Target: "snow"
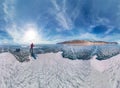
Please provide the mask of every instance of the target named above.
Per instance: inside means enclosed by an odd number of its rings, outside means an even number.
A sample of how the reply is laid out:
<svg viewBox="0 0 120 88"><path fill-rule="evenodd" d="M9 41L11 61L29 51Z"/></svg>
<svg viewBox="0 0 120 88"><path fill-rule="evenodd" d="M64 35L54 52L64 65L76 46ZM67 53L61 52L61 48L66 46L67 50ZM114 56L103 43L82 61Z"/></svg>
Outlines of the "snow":
<svg viewBox="0 0 120 88"><path fill-rule="evenodd" d="M96 60L97 56L92 57L90 60L71 60L67 58L63 58L61 54L62 54L62 52L54 53L39 54L37 59L35 61L33 58L29 57L30 61L28 62L24 62L22 63L16 60L16 58L11 53L5 52L7 53L1 53L0 56L0 88L120 88L120 75L119 77L120 71L120 54L113 57L109 59L105 60Z"/></svg>
<svg viewBox="0 0 120 88"><path fill-rule="evenodd" d="M62 52L63 57L68 58L73 60L78 59L88 60L95 55L97 55L97 58L95 59L102 60L109 59L110 58L119 54L120 54L120 46L118 45L107 45L93 46L80 46L68 45L70 46L66 45L61 47L63 48L62 49L63 53Z"/></svg>

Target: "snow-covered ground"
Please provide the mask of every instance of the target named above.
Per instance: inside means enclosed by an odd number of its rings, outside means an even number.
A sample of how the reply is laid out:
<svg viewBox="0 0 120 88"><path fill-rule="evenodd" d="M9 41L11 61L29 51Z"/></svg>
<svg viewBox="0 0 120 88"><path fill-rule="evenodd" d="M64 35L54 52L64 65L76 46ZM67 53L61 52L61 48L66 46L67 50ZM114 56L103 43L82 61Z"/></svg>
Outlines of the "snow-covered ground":
<svg viewBox="0 0 120 88"><path fill-rule="evenodd" d="M33 58L29 57L30 59L30 61L21 63L18 61L16 59L12 54L7 52L8 53L1 53L0 56L0 88L120 88L120 54L113 57L109 59L100 61L96 59L96 56L89 60L71 60L67 58L63 58L61 54L61 52L55 53L53 53L39 54L37 59L35 61Z"/></svg>

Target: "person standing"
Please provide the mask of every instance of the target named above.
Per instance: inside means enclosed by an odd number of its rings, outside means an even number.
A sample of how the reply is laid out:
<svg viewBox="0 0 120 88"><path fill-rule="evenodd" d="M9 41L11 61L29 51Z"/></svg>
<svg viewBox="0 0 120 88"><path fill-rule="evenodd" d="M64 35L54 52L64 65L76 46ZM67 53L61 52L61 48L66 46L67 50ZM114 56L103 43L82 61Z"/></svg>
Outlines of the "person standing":
<svg viewBox="0 0 120 88"><path fill-rule="evenodd" d="M30 48L30 53L33 54L33 49L34 45L35 44L31 43Z"/></svg>
<svg viewBox="0 0 120 88"><path fill-rule="evenodd" d="M36 59L36 55L35 54L33 51L34 45L35 44L31 43L30 48L30 53L33 58Z"/></svg>

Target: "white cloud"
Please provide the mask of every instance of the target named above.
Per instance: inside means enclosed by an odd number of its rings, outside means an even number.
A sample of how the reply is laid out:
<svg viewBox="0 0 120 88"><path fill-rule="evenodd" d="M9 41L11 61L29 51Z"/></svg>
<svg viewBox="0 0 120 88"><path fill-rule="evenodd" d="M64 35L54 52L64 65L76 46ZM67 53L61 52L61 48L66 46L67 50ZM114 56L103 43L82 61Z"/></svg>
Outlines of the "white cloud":
<svg viewBox="0 0 120 88"><path fill-rule="evenodd" d="M6 45L4 44L9 44L10 41L7 39L1 39L0 44Z"/></svg>
<svg viewBox="0 0 120 88"><path fill-rule="evenodd" d="M12 37L14 42L17 43L23 42L21 40L21 39L23 36L22 37L23 33L23 30L20 30L20 28L18 28L16 24L13 24L8 28L7 29L8 34Z"/></svg>
<svg viewBox="0 0 120 88"><path fill-rule="evenodd" d="M10 27L12 28L8 28L7 31L11 37L12 37L14 42L16 43L23 44L28 44L32 42L37 43L35 44L43 43L42 40L43 42L42 37L42 33L39 28L37 27L38 26L32 23L28 23L28 24L23 25L25 26L19 27L15 24ZM39 31L37 30L39 29Z"/></svg>
<svg viewBox="0 0 120 88"><path fill-rule="evenodd" d="M63 0L63 4L62 11L65 12L66 12L66 8L67 10L66 5L66 0Z"/></svg>
<svg viewBox="0 0 120 88"><path fill-rule="evenodd" d="M84 39L95 40L99 40L101 39L97 37L97 35L90 33L84 33L78 36L80 39Z"/></svg>
<svg viewBox="0 0 120 88"><path fill-rule="evenodd" d="M67 30L71 30L73 28L73 24L71 18L70 18L68 14L67 16L66 9L66 0L63 0L63 6L58 5L56 0L52 0L52 3L55 8L56 8L54 12L54 13L56 17L57 22L58 20L59 25L63 27L63 28Z"/></svg>
<svg viewBox="0 0 120 88"><path fill-rule="evenodd" d="M15 14L14 12L15 8L14 9L15 0L4 0L3 5L3 9L5 14L4 19L6 22L10 22L13 21Z"/></svg>
<svg viewBox="0 0 120 88"><path fill-rule="evenodd" d="M73 22L78 18L76 17L80 17L81 14L80 13L81 9L80 11L81 6L80 8L81 4L80 6L81 1L80 3L81 0L78 0L77 3L77 4L73 10L72 10L70 15L71 15Z"/></svg>
<svg viewBox="0 0 120 88"><path fill-rule="evenodd" d="M63 12L59 12L58 14L57 12L57 18L56 18L59 22L62 27L68 30L70 30L72 27L72 23L68 16L66 16Z"/></svg>
<svg viewBox="0 0 120 88"><path fill-rule="evenodd" d="M107 32L106 30L105 34L108 34L114 30L112 26L109 26Z"/></svg>
<svg viewBox="0 0 120 88"><path fill-rule="evenodd" d="M110 23L109 19L105 18L98 17L97 19L97 23L102 25L109 24Z"/></svg>
<svg viewBox="0 0 120 88"><path fill-rule="evenodd" d="M56 1L57 0L51 0L52 4L53 4L57 11L60 11L60 8Z"/></svg>
<svg viewBox="0 0 120 88"><path fill-rule="evenodd" d="M6 28L7 33L10 35L13 40L14 41L10 40L11 41L13 41L9 43L15 42L14 43L24 44L32 42L37 43L41 43L42 41L41 37L42 35L40 30L35 23L24 23L24 25L20 26L17 25L17 23L15 23L15 6L14 8L15 2L17 0L8 0L10 1L6 0L5 0L3 4L3 9L5 14L4 19L6 22L7 23ZM27 35L27 31L28 33L30 28L33 29L33 30L35 34L36 35L31 35L31 38L33 38L32 41L31 39L30 41L30 36ZM39 29L39 31L37 30ZM27 38L28 36L29 38Z"/></svg>
<svg viewBox="0 0 120 88"><path fill-rule="evenodd" d="M84 39L96 41L104 41L115 42L119 42L120 44L120 40L118 39L120 39L119 34L110 35L103 37L99 37L98 35L90 33L83 33L85 34L81 34L75 37L75 38L79 39L83 39L84 41Z"/></svg>

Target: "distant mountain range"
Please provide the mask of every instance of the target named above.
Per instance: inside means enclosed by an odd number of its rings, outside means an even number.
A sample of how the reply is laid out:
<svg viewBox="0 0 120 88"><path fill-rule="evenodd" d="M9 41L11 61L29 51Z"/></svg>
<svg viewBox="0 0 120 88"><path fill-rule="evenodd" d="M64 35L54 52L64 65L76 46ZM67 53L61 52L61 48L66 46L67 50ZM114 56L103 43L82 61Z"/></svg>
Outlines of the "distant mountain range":
<svg viewBox="0 0 120 88"><path fill-rule="evenodd" d="M94 41L80 40L69 40L71 41L67 41L56 43L59 44L64 44L77 45L99 45L112 44L119 44L117 42L113 42L99 41Z"/></svg>

